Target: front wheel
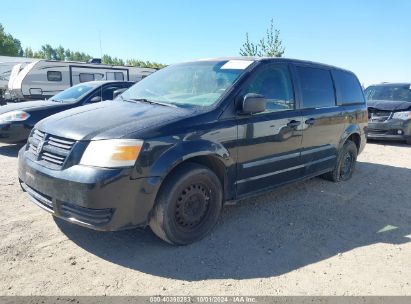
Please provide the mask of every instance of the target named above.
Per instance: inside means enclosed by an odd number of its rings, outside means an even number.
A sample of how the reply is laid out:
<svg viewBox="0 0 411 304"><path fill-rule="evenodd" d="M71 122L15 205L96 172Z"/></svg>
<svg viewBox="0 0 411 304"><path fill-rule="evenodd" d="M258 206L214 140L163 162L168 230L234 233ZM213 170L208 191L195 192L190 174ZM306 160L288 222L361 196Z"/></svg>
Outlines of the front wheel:
<svg viewBox="0 0 411 304"><path fill-rule="evenodd" d="M154 209L149 223L150 227L155 234L162 239L172 244L179 245L186 245L194 242L202 238L208 234L217 222L222 206L222 200L223 196L221 183L217 176L210 170L203 166L192 163L187 163L178 168L167 177L163 184L157 197Z"/></svg>
<svg viewBox="0 0 411 304"><path fill-rule="evenodd" d="M337 156L336 164L333 171L323 174L322 177L328 180L336 182L349 180L351 178L355 168L358 153L356 144L350 140L347 140L339 152Z"/></svg>

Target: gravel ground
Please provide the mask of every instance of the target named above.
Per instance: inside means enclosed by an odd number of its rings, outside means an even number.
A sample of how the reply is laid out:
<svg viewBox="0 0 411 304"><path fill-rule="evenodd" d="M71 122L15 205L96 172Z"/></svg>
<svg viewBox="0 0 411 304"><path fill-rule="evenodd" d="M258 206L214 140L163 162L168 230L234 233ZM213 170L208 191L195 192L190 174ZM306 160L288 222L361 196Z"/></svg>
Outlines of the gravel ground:
<svg viewBox="0 0 411 304"><path fill-rule="evenodd" d="M19 188L16 171L18 146L0 145L0 295L190 295L411 295L411 147L402 144L373 142L368 144L360 156L356 172L350 181L336 184L317 178L294 184L252 199L245 200L234 206L225 207L219 223L210 236L200 242L184 247L173 247L157 239L149 229L110 233L98 232L68 224L51 216L29 201Z"/></svg>

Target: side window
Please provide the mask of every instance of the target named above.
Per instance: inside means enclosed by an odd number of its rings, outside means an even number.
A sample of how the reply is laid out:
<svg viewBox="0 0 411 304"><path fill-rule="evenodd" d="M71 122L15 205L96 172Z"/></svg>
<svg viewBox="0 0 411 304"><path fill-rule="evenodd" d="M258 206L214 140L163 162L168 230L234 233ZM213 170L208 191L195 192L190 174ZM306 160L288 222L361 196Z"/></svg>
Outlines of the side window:
<svg viewBox="0 0 411 304"><path fill-rule="evenodd" d="M294 97L292 85L289 72L287 66L275 66L273 65L258 71L246 88L243 94L252 93L262 94L267 100L267 108L265 113L270 112L274 112L294 109Z"/></svg>
<svg viewBox="0 0 411 304"><path fill-rule="evenodd" d="M364 103L365 101L363 96L362 89L358 80L354 74L343 71L337 70L333 70L332 73L335 83L336 88L337 100L338 104L343 104Z"/></svg>
<svg viewBox="0 0 411 304"><path fill-rule="evenodd" d="M53 81L57 82L62 81L62 73L59 71L47 71L47 80L49 81Z"/></svg>
<svg viewBox="0 0 411 304"><path fill-rule="evenodd" d="M94 74L86 73L80 73L79 76L79 80L82 84L82 82L94 81Z"/></svg>
<svg viewBox="0 0 411 304"><path fill-rule="evenodd" d="M121 72L106 72L106 79L109 80L115 80L124 81L124 74Z"/></svg>
<svg viewBox="0 0 411 304"><path fill-rule="evenodd" d="M99 73L95 73L94 75L94 79L97 80L102 80L104 78L104 74Z"/></svg>
<svg viewBox="0 0 411 304"><path fill-rule="evenodd" d="M333 83L330 71L323 69L318 68L306 67L297 66L296 68L301 82L303 105L304 108L316 108L331 107L336 105L335 101L335 97Z"/></svg>
<svg viewBox="0 0 411 304"><path fill-rule="evenodd" d="M124 74L121 72L116 72L114 73L115 75L115 80L117 80L124 81Z"/></svg>
<svg viewBox="0 0 411 304"><path fill-rule="evenodd" d="M106 72L106 79L109 80L115 80L115 73L113 72Z"/></svg>
<svg viewBox="0 0 411 304"><path fill-rule="evenodd" d="M113 98L113 92L118 89L123 88L119 86L109 86L104 88L103 87L102 96L102 100L112 100Z"/></svg>

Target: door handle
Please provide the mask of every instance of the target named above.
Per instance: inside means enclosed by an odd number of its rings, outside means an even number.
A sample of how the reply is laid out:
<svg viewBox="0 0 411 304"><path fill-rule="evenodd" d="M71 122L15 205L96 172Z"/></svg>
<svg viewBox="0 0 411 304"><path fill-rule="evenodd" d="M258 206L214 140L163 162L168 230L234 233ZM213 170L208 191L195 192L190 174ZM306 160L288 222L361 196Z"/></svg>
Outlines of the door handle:
<svg viewBox="0 0 411 304"><path fill-rule="evenodd" d="M306 120L305 123L309 125L314 125L315 123L315 118L310 118Z"/></svg>
<svg viewBox="0 0 411 304"><path fill-rule="evenodd" d="M292 120L288 123L287 122L287 126L291 128L294 128L300 125L301 123L300 121Z"/></svg>

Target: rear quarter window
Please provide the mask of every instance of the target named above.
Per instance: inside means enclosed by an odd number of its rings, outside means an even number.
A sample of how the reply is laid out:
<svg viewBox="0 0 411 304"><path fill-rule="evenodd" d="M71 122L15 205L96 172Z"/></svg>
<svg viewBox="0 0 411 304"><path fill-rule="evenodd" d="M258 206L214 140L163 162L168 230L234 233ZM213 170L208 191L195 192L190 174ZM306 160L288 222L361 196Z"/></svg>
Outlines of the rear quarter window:
<svg viewBox="0 0 411 304"><path fill-rule="evenodd" d="M334 88L332 79L330 71L325 69L318 68L297 66L296 68L301 84L303 103L303 108L319 108L332 107L336 105L335 100Z"/></svg>
<svg viewBox="0 0 411 304"><path fill-rule="evenodd" d="M354 74L348 72L337 70L333 70L332 73L335 83L337 98L337 103L340 105L366 103L363 95L362 89L359 82L357 78Z"/></svg>

